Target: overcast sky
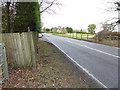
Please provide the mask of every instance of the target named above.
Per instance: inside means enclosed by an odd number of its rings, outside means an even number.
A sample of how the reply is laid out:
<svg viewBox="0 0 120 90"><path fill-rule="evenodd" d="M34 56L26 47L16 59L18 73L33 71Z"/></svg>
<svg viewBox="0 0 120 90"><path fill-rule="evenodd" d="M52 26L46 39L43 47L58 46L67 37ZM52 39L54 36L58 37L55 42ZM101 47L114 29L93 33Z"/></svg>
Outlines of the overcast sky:
<svg viewBox="0 0 120 90"><path fill-rule="evenodd" d="M56 9L57 7L53 9L55 10L57 14L54 14L50 15L46 13L43 13L43 17L45 18L42 19L44 23L44 27L48 27L48 28L60 26L63 27L73 27L71 28L79 30L82 29L87 29L87 26L90 24L96 24L97 26L97 31L100 31L100 23L106 21L106 19L110 18L111 17L117 17L117 13L109 12L108 12L104 9L109 7L107 3L106 4L106 0L59 0L62 4L63 6L60 7L60 9Z"/></svg>

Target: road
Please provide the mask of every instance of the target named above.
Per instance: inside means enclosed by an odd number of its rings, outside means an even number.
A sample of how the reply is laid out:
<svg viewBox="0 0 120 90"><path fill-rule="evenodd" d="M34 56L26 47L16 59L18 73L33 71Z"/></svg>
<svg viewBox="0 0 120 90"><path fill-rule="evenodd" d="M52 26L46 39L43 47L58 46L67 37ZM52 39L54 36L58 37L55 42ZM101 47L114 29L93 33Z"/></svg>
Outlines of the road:
<svg viewBox="0 0 120 90"><path fill-rule="evenodd" d="M118 48L116 47L109 46L95 43L89 42L86 41L73 39L62 37L44 33L43 35L52 43L56 46L70 58L75 64L81 68L89 75L105 88L118 88L118 60L120 57L118 55Z"/></svg>

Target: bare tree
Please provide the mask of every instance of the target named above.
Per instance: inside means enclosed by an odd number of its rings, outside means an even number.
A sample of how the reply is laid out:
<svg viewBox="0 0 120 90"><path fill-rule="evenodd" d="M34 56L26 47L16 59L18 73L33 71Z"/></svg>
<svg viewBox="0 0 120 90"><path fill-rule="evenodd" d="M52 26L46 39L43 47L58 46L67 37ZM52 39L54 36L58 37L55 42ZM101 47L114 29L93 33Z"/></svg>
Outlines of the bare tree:
<svg viewBox="0 0 120 90"><path fill-rule="evenodd" d="M120 6L120 0L105 0L105 2L107 6L105 10L105 11L112 12L120 10L120 9L118 9L119 4Z"/></svg>
<svg viewBox="0 0 120 90"><path fill-rule="evenodd" d="M120 18L118 14L118 17L116 17L108 18L105 22L101 23L104 28L104 26L108 28L107 29L109 28L109 32L110 31L114 31L116 26L120 24ZM105 9L105 11L114 13L115 12L120 13L120 0L107 0L105 1L107 4L107 9ZM105 27L105 29L106 29L106 28ZM112 30L110 30L110 29L111 29Z"/></svg>
<svg viewBox="0 0 120 90"><path fill-rule="evenodd" d="M117 11L119 14L120 10L120 0L112 0L111 2L107 2L110 4L110 8L109 6L108 11L113 11L113 12ZM116 22L116 26L118 24L120 24L120 17L116 17L118 18L112 18L111 20L117 19L117 20L114 24L113 22L114 26ZM110 20L109 19L109 21L110 21Z"/></svg>
<svg viewBox="0 0 120 90"><path fill-rule="evenodd" d="M59 0L41 0L40 3L41 10L40 13L46 12L50 14L51 13L53 12L54 14L55 12L53 8L54 6L58 6L58 7L62 5L62 4L57 1Z"/></svg>

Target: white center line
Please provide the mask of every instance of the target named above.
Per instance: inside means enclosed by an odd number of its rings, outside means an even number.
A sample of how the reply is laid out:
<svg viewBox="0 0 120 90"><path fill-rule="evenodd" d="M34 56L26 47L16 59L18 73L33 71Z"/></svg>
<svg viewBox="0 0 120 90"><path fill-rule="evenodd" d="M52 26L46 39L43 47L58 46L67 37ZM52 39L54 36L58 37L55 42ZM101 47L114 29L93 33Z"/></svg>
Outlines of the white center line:
<svg viewBox="0 0 120 90"><path fill-rule="evenodd" d="M78 45L84 47L85 47L92 50L105 54L111 56L118 58L120 58L120 57L106 52L96 49L89 47L85 45L80 44L73 42L75 43L72 42L67 40L67 42Z"/></svg>

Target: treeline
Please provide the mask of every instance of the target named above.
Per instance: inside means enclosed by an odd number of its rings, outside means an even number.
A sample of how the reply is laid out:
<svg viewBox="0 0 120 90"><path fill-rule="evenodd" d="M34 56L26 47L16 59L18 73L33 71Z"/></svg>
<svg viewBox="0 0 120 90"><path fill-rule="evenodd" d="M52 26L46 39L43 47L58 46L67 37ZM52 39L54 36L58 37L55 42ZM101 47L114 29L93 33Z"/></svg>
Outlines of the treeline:
<svg viewBox="0 0 120 90"><path fill-rule="evenodd" d="M88 31L82 30L83 29L79 30L74 30L73 28L69 27L60 27L60 26L52 28L45 28L44 27L43 32L52 33L62 33L60 34L67 33L75 33L88 34L95 34L96 25L94 24L90 24L88 27Z"/></svg>
<svg viewBox="0 0 120 90"><path fill-rule="evenodd" d="M36 31L40 32L41 27L40 22L40 6L38 2L3 2L1 6L2 8L2 32L6 33L21 32L28 32L28 30L32 31Z"/></svg>

